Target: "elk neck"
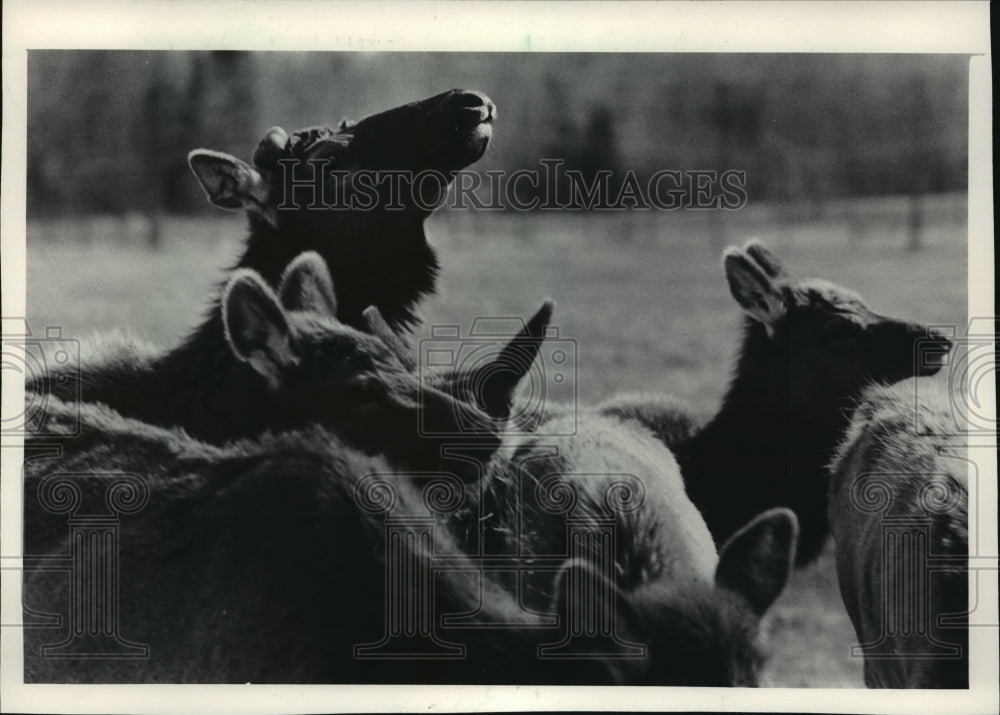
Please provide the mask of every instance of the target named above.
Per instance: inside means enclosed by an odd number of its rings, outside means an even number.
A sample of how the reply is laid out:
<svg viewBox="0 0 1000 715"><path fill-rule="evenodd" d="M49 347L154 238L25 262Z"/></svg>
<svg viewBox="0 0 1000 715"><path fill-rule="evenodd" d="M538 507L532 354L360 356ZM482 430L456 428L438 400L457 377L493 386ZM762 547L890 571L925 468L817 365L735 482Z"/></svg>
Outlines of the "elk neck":
<svg viewBox="0 0 1000 715"><path fill-rule="evenodd" d="M374 211L369 213L351 212L338 216L336 223L316 221L291 228L276 228L255 217L250 216L250 232L245 251L236 266L256 269L272 287L278 284L283 270L299 253L310 250L318 252L326 261L334 283L338 301L338 319L358 329L366 328L361 313L371 305L377 306L385 319L394 328L409 328L418 322L415 308L420 299L435 292L439 264L435 251L427 242L423 219L405 212L394 214Z"/></svg>
<svg viewBox="0 0 1000 715"><path fill-rule="evenodd" d="M143 404L135 405L134 415L141 419L167 425L179 425L194 437L211 442L221 442L257 434L265 429L271 398L263 379L248 365L235 357L225 338L220 305L216 302L206 320L179 345L156 360L149 371L135 378L140 383L130 390Z"/></svg>
<svg viewBox="0 0 1000 715"><path fill-rule="evenodd" d="M776 350L760 325L748 320L744 330L744 340L735 373L718 413L693 437L674 449L689 494L702 511L716 542L720 543L757 514L772 506L787 505L796 511L802 525L799 554L800 564L814 558L826 537L827 467L849 418L849 407L844 400L800 399L791 380L791 360L795 357L786 346Z"/></svg>

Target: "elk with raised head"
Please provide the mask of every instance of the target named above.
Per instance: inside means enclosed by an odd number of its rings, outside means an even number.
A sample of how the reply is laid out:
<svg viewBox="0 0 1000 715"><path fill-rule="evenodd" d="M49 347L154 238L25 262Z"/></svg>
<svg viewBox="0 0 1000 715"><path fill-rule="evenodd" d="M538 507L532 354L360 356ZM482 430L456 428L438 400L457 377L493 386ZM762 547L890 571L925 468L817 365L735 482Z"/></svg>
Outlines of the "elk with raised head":
<svg viewBox="0 0 1000 715"><path fill-rule="evenodd" d="M277 288L283 274L295 257L310 250L320 255L334 276L336 317L347 326L363 327L362 311L370 305L376 306L390 325L399 329L416 323L415 305L434 290L438 264L423 227L455 173L481 158L489 142L496 109L490 98L476 91L453 90L353 122L343 122L337 129L321 127L299 131L290 136L280 128L271 129L255 151L252 165L230 155L204 149L192 150L188 162L212 203L226 209L245 209L249 220L249 237L236 267L256 271L267 285ZM124 345L103 361L82 366L80 387L73 376L53 373L34 379L27 388L66 399L102 402L127 415L164 425L177 425L175 400L213 378L215 367L231 372L233 357L225 338L222 297L213 304L206 319L179 345L159 355ZM154 381L178 390L155 395L136 392L129 383ZM177 383L181 377L196 380L181 387ZM435 181L413 182L425 174ZM150 373L159 377L139 377L138 373ZM199 374L197 367L212 368Z"/></svg>

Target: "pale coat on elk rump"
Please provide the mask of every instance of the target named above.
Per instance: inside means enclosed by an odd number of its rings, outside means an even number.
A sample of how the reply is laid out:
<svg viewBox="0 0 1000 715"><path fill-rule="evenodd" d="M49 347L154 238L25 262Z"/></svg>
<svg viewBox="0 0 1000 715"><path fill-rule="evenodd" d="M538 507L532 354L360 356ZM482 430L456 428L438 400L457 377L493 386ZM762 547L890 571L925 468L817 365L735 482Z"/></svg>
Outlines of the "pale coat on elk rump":
<svg viewBox="0 0 1000 715"><path fill-rule="evenodd" d="M865 657L864 674L868 687L905 688L967 688L969 676L968 641L968 527L969 462L956 430L946 390L937 380L919 379L868 389L858 407L847 434L832 463L830 516L840 590Z"/></svg>

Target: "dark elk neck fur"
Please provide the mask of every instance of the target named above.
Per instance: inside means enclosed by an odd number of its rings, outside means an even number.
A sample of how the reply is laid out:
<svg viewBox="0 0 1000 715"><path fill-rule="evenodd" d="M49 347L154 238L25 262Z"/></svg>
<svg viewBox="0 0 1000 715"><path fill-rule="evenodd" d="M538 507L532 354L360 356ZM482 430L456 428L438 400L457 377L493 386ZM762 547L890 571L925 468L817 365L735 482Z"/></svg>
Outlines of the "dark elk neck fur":
<svg viewBox="0 0 1000 715"><path fill-rule="evenodd" d="M104 403L125 415L150 423L165 426L180 425L191 435L210 442L222 442L263 432L267 427L261 416L269 414L270 395L262 378L247 365L235 359L225 340L221 314L216 306L202 325L179 346L143 364L98 366L84 371L81 378L80 395L82 400Z"/></svg>
<svg viewBox="0 0 1000 715"><path fill-rule="evenodd" d="M434 293L439 266L435 251L427 243L422 216L400 213L371 212L346 214L335 229L328 227L303 227L295 231L275 228L251 215L246 249L236 266L255 269L270 285L277 285L283 270L298 254L310 250L318 252L325 259L334 282L338 301L338 320L363 330L362 312L370 305L376 305L387 322L394 328L408 328L419 322L414 309L421 298Z"/></svg>
<svg viewBox="0 0 1000 715"><path fill-rule="evenodd" d="M792 356L786 346L784 355L776 351L760 325L748 320L744 330L743 346L734 377L717 415L692 438L674 448L689 495L702 513L718 545L760 513L775 506L787 506L797 513L801 527L797 563L802 565L813 561L822 549L827 535L827 465L848 421L848 404L844 400L810 395L808 400L798 398L791 370Z"/></svg>

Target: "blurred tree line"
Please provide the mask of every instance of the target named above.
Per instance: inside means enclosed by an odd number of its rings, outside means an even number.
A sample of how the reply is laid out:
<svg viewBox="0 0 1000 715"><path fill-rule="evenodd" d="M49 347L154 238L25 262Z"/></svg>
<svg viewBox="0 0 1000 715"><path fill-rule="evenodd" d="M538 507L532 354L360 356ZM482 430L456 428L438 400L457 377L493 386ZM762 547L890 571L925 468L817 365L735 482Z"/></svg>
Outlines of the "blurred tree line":
<svg viewBox="0 0 1000 715"><path fill-rule="evenodd" d="M458 86L486 91L499 106L494 142L477 169L535 169L542 158L557 158L589 179L603 169L646 177L661 169L744 169L750 200L821 202L830 198L965 190L967 178L968 57L951 55L852 55L340 53L33 51L28 55L28 217L86 214L189 213L210 210L185 163L188 150L204 146L247 158L267 127L278 123L288 129L358 117Z"/></svg>

